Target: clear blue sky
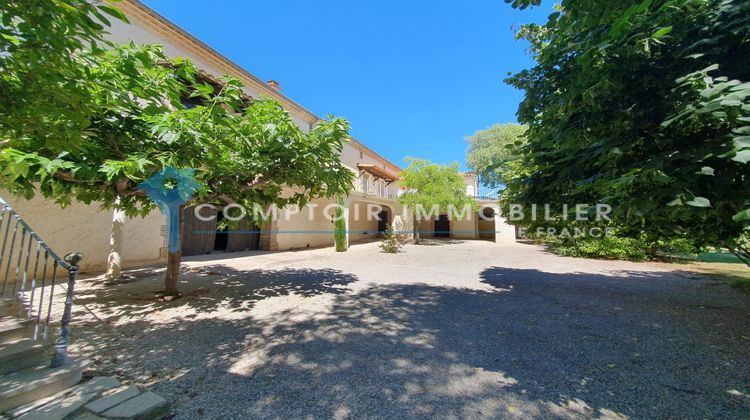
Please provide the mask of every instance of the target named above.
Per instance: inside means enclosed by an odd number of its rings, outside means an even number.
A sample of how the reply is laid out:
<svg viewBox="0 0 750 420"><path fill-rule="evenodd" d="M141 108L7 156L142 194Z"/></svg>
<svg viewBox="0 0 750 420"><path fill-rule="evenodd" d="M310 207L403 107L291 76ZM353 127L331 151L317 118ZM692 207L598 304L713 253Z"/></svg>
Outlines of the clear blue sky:
<svg viewBox="0 0 750 420"><path fill-rule="evenodd" d="M540 8L522 11L515 10L501 0L474 0L466 2L451 0L312 1L308 0L263 1L253 0L218 0L210 2L194 0L145 0L146 4L260 78L279 80L284 94L320 116L334 114L349 119L355 137L401 166L405 156L423 157L441 163L459 161L465 170L465 136L495 123L516 121L515 113L522 94L502 82L509 71L514 72L532 65L525 42L514 40L513 26L528 22L544 22L553 7L548 1Z"/></svg>

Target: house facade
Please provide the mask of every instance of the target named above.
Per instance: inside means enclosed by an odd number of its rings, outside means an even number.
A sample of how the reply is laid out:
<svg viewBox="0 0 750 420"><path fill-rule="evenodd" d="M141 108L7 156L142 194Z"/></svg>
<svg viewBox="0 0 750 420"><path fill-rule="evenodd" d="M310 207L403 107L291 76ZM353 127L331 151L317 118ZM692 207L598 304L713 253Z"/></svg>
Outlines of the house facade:
<svg viewBox="0 0 750 420"><path fill-rule="evenodd" d="M168 56L188 58L207 75L213 77L229 74L239 78L244 84L245 93L252 98L267 97L277 100L303 130L310 130L320 118L283 94L277 81L262 81L143 4L135 0L124 0L116 6L128 16L129 23L113 21L109 37L112 41L161 44ZM333 222L330 210L333 200L318 198L296 212L276 208L278 214L263 226L243 225L241 233L215 232L220 211L214 211L216 219L205 221L197 218L192 208L185 212L186 225L192 231L182 233L183 252L185 256L221 251L266 250L287 250L329 246L333 244ZM389 225L396 230L409 231L413 230L411 214L398 203L397 198L402 192L398 177L401 168L354 138L344 145L341 161L358 176L346 201L346 220L349 242L376 238ZM54 248L63 253L75 250L86 254L81 267L85 271L99 271L106 268L113 212L102 210L99 206L75 203L64 209L40 196L27 201L0 191L1 196ZM477 197L478 185L476 174L466 173L467 193L478 198L478 203L485 208L470 214L463 220L445 220L444 214L420 221L421 236L445 236L459 238L481 238L491 240L506 240L514 238L513 229L498 216L496 199ZM125 221L122 254L124 267L142 266L166 261L166 220L158 210L144 217Z"/></svg>

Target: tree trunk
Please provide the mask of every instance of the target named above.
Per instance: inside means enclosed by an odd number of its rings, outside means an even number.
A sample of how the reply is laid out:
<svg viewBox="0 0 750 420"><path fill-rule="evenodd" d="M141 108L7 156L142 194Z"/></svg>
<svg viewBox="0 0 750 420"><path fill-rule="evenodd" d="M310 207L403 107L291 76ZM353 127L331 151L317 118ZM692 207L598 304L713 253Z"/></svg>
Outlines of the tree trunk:
<svg viewBox="0 0 750 420"><path fill-rule="evenodd" d="M165 289L164 296L179 296L178 285L182 253L179 249L176 253L169 252L168 256L167 268L165 278Z"/></svg>
<svg viewBox="0 0 750 420"><path fill-rule="evenodd" d="M165 288L164 295L174 297L179 296L178 285L182 253L180 239L183 228L183 206L171 206L166 209L168 220L168 255L167 268L165 276Z"/></svg>
<svg viewBox="0 0 750 420"><path fill-rule="evenodd" d="M106 280L116 280L121 277L122 261L121 252L122 254L122 247L124 227L126 216L124 211L118 208L119 202L119 197L115 203L115 208L112 221L111 229L110 244L109 242L110 250L107 262L107 270L105 276Z"/></svg>
<svg viewBox="0 0 750 420"><path fill-rule="evenodd" d="M415 244L419 244L420 240L419 227L419 221L416 215L416 213L413 217L413 222L414 242Z"/></svg>

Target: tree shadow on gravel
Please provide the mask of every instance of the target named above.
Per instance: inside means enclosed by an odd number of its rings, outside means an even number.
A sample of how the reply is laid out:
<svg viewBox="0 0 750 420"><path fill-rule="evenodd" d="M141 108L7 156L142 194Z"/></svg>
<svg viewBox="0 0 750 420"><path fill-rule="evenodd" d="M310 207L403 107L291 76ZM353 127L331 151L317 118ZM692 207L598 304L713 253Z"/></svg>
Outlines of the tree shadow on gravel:
<svg viewBox="0 0 750 420"><path fill-rule="evenodd" d="M355 293L324 292L330 299L324 310L310 314L299 308L283 308L271 316L236 319L191 319L156 325L145 319L104 329L82 326L79 351L106 355L98 367L118 366L117 374L146 385L171 400L176 418L259 418L457 417L461 418L532 417L578 418L630 416L635 417L743 417L750 407L747 399L729 392L747 393L750 361L743 338L748 324L748 300L702 279L676 278L672 273L560 274L494 267L480 273L490 290L459 289L418 284L372 285Z"/></svg>
<svg viewBox="0 0 750 420"><path fill-rule="evenodd" d="M193 318L200 314L207 314L220 310L228 310L236 312L245 312L251 310L255 303L268 298L293 294L303 297L309 297L321 294L339 294L348 290L347 285L357 280L356 276L330 269L299 269L295 268L268 270L259 269L247 270L237 270L221 264L215 264L182 270L179 285L182 297L170 302L161 301L157 296L163 288L163 270L137 271L132 279L120 284L89 287L76 291L75 305L81 308L97 307L96 312L107 317L109 322L117 322L120 315L132 316L137 315L145 316L151 313L168 309L180 309L182 318Z"/></svg>

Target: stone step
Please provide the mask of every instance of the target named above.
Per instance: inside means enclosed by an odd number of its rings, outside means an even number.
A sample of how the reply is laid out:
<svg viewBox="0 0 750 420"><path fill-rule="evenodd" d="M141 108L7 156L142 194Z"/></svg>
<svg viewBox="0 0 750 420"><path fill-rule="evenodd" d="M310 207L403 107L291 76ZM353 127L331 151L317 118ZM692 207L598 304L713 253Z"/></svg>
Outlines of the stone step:
<svg viewBox="0 0 750 420"><path fill-rule="evenodd" d="M87 358L71 358L66 365L55 368L50 368L48 362L40 365L0 376L0 413L25 404L60 392L80 382L83 370L91 362Z"/></svg>
<svg viewBox="0 0 750 420"><path fill-rule="evenodd" d="M18 418L25 420L50 420L63 419L72 415L76 415L84 411L81 407L105 393L117 388L120 384L118 380L112 377L103 377L99 376L57 394L44 398L14 409L6 413L9 417Z"/></svg>
<svg viewBox="0 0 750 420"><path fill-rule="evenodd" d="M10 315L14 315L13 311L15 303L15 299L11 298L2 298L4 299L0 299L0 317L4 317Z"/></svg>
<svg viewBox="0 0 750 420"><path fill-rule="evenodd" d="M98 415L130 399L139 395L140 391L137 386L133 385L123 386L112 390L100 398L85 405L86 409Z"/></svg>
<svg viewBox="0 0 750 420"><path fill-rule="evenodd" d="M168 412L169 405L165 399L157 394L147 391L133 398L127 400L119 404L100 414L102 416L109 419L148 420L163 418Z"/></svg>
<svg viewBox="0 0 750 420"><path fill-rule="evenodd" d="M34 320L30 319L20 319L13 317L4 317L0 319L0 344L4 344L24 338L27 332L27 327L33 324Z"/></svg>
<svg viewBox="0 0 750 420"><path fill-rule="evenodd" d="M27 338L16 340L16 341L0 344L0 375L4 375L33 366L41 364L48 358L47 351L50 348L38 341Z"/></svg>

